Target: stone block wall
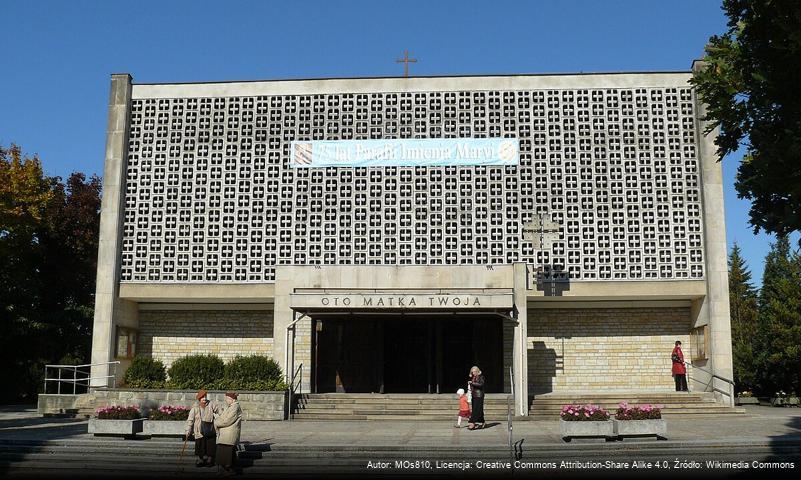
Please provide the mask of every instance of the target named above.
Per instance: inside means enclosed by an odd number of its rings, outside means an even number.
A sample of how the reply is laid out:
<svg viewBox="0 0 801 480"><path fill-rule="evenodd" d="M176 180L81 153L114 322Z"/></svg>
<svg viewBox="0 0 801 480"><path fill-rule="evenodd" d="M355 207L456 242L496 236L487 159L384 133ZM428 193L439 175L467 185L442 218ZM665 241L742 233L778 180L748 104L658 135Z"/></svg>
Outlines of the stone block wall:
<svg viewBox="0 0 801 480"><path fill-rule="evenodd" d="M83 402L92 404L95 409L110 405L138 405L145 415L152 409L165 405L175 406L180 405L191 407L195 402L196 391L180 390L107 389L97 389L83 395ZM239 392L238 400L242 409L244 420L283 420L285 416L286 392ZM209 391L209 398L225 408L224 391Z"/></svg>
<svg viewBox="0 0 801 480"><path fill-rule="evenodd" d="M273 312L264 310L144 310L140 312L139 336L137 346L138 354L149 356L163 362L167 368L178 358L193 354L214 354L226 361L238 355L260 355L273 356Z"/></svg>
<svg viewBox="0 0 801 480"><path fill-rule="evenodd" d="M554 392L587 392L629 390L675 390L671 372L672 363L670 357L675 341L680 339L687 362L692 358L690 336L691 320L689 308L634 308L528 309L528 378L530 394ZM692 370L688 366L688 378Z"/></svg>

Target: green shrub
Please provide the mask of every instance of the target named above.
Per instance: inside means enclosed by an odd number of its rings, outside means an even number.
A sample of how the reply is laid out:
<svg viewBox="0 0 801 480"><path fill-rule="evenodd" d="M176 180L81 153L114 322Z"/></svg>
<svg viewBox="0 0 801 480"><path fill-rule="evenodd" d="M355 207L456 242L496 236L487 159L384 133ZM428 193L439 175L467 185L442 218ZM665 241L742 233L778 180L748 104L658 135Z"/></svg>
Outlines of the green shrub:
<svg viewBox="0 0 801 480"><path fill-rule="evenodd" d="M257 381L274 381L281 380L282 376L282 370L274 360L266 356L253 355L251 356L237 356L225 365L225 369L223 378L229 381L233 381L239 384Z"/></svg>
<svg viewBox="0 0 801 480"><path fill-rule="evenodd" d="M136 380L132 380L124 384L129 388L144 389L164 389L167 385L166 381L137 380Z"/></svg>
<svg viewBox="0 0 801 480"><path fill-rule="evenodd" d="M214 384L212 388L219 390L255 391L282 391L287 390L288 386L282 379L260 380L252 380L246 381L240 380L222 379Z"/></svg>
<svg viewBox="0 0 801 480"><path fill-rule="evenodd" d="M126 371L124 377L124 383L128 386L134 388L163 388L166 377L165 368L164 364L160 361L151 358L140 356L136 356Z"/></svg>
<svg viewBox="0 0 801 480"><path fill-rule="evenodd" d="M167 384L170 388L183 389L196 389L212 387L218 381L223 378L224 370L224 363L218 356L209 354L210 355L192 355L180 358L174 362L168 371L169 379Z"/></svg>

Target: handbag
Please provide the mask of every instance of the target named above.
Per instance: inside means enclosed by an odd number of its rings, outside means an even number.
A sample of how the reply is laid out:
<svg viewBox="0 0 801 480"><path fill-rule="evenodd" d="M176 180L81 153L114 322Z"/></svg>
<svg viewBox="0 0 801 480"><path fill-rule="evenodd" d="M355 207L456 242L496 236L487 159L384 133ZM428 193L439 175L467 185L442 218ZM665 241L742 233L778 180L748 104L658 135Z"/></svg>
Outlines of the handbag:
<svg viewBox="0 0 801 480"><path fill-rule="evenodd" d="M216 433L213 422L201 421L201 434L205 437L215 437Z"/></svg>

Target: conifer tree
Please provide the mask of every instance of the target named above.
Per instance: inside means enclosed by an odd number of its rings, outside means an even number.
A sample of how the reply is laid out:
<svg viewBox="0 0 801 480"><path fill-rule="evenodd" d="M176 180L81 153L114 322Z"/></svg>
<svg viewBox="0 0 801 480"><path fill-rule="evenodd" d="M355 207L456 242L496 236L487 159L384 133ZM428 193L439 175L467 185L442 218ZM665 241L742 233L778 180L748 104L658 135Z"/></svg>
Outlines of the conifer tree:
<svg viewBox="0 0 801 480"><path fill-rule="evenodd" d="M760 293L759 322L760 361L763 374L763 390L772 395L776 391L800 393L801 385L801 256L798 252L791 252L788 239L782 236L772 247L766 258L762 289Z"/></svg>
<svg viewBox="0 0 801 480"><path fill-rule="evenodd" d="M751 282L751 274L742 256L740 247L735 243L729 257L729 287L733 354L734 378L738 391L753 390L757 385L757 374L759 370L755 350L757 334L758 311L757 292Z"/></svg>

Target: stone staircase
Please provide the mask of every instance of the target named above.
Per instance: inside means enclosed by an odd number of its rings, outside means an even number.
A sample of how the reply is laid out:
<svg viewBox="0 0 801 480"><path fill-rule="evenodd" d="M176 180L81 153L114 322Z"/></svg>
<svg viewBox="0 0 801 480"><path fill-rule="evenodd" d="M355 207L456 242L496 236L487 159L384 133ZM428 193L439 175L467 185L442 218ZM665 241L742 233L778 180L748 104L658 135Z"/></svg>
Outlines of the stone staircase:
<svg viewBox="0 0 801 480"><path fill-rule="evenodd" d="M298 420L397 420L415 421L448 420L455 421L458 410L458 400L455 394L332 394L305 394L297 398L293 419ZM485 399L484 409L486 421L499 421L507 419L507 394L488 394Z"/></svg>
<svg viewBox="0 0 801 480"><path fill-rule="evenodd" d="M619 392L597 393L559 393L536 394L530 404L528 419L533 420L551 420L558 419L562 406L566 404L592 404L600 406L613 413L618 408L618 404L625 401L632 405L650 404L663 406L663 415L720 415L745 414L745 408L732 407L717 402L711 392Z"/></svg>

